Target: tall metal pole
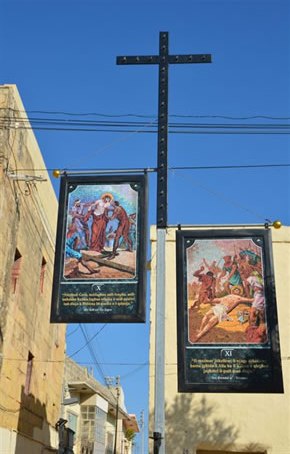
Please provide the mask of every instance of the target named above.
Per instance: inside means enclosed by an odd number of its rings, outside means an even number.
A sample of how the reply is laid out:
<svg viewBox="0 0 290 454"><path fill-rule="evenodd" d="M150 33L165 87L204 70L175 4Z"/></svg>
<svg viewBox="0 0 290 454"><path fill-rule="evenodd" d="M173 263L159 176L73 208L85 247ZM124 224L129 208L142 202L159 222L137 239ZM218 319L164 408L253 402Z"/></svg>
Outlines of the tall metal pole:
<svg viewBox="0 0 290 454"><path fill-rule="evenodd" d="M168 32L160 32L159 41L159 55L139 56L123 56L117 57L117 64L124 65L155 64L159 64L159 93L158 116L158 135L157 178L157 250L156 297L155 347L155 385L154 428L153 436L154 444L154 454L165 454L165 392L164 387L165 365L165 270L165 249L167 218L167 185L168 163L168 72L169 64L200 63L211 63L211 54L169 55Z"/></svg>
<svg viewBox="0 0 290 454"><path fill-rule="evenodd" d="M140 421L141 437L141 447L140 454L144 454L144 410L141 411Z"/></svg>
<svg viewBox="0 0 290 454"><path fill-rule="evenodd" d="M117 397L116 410L116 414L115 429L114 448L114 449L113 453L116 454L117 452L117 443L118 425L119 406L119 401L120 391L119 386L120 382L120 378L118 375L116 378L116 393Z"/></svg>

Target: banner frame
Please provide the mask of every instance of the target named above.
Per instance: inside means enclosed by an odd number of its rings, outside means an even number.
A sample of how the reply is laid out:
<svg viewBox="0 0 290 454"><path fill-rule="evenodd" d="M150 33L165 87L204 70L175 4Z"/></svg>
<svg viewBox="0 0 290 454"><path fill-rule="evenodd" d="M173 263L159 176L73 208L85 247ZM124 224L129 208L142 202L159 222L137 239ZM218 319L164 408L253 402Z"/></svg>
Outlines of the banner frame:
<svg viewBox="0 0 290 454"><path fill-rule="evenodd" d="M278 321L276 302L274 273L271 238L271 233L270 229L254 228L228 229L226 227L221 229L193 230L180 230L176 231L176 267L177 289L176 293L177 301L176 309L177 311L177 343L178 365L178 392L199 392L220 393L233 392L256 393L283 393L283 383L279 342ZM260 236L263 240L264 278L264 288L266 300L267 323L267 327L271 345L270 352L268 356L269 366L271 370L272 378L265 383L259 383L255 382L256 378L251 380L250 375L247 382L234 382L230 381L218 382L211 381L197 382L189 378L189 367L187 366L189 358L189 349L186 343L186 337L189 332L185 315L188 310L186 249L185 242L187 241L207 239L209 240L218 239L238 239L251 238ZM190 348L194 351L200 350L199 355L205 351L210 352L213 348L223 350L235 350L233 344L224 345L218 344L214 346L200 342Z"/></svg>
<svg viewBox="0 0 290 454"><path fill-rule="evenodd" d="M51 312L50 319L51 323L144 323L146 318L146 289L147 271L146 267L147 259L147 229L148 193L148 176L146 172L143 174L130 174L122 175L115 173L108 175L70 175L64 174L61 178L60 184L59 203L56 240L55 258L52 295ZM138 196L138 251L136 261L136 272L138 276L137 285L135 311L131 314L123 314L89 313L67 314L62 313L60 301L60 291L63 281L63 275L65 252L66 230L67 226L69 185L102 185L135 184L140 184L140 190ZM96 280L85 283L93 285L97 283L103 285L107 282ZM85 281L78 279L82 283ZM120 278L118 281L123 282Z"/></svg>

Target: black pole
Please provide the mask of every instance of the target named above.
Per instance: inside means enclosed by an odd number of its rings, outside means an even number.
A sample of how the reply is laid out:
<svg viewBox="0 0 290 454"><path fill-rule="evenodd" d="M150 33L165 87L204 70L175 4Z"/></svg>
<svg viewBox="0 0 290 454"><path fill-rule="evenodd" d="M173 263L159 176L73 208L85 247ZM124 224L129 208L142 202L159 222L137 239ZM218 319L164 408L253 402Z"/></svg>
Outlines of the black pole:
<svg viewBox="0 0 290 454"><path fill-rule="evenodd" d="M158 138L157 173L157 228L166 228L167 224L167 190L168 168L168 32L160 32L159 49L159 92L158 115Z"/></svg>

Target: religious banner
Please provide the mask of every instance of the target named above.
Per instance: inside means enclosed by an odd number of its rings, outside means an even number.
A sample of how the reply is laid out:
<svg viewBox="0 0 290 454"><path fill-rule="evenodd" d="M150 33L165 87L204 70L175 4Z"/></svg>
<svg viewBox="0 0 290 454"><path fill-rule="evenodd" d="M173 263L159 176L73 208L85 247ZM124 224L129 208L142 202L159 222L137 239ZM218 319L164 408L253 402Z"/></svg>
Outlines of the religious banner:
<svg viewBox="0 0 290 454"><path fill-rule="evenodd" d="M78 322L145 322L146 261L147 175L115 176L65 176L61 177L60 196L52 299L51 322Z"/></svg>
<svg viewBox="0 0 290 454"><path fill-rule="evenodd" d="M177 275L177 326L178 348L178 391L183 392L212 392L283 393L283 388L273 267L271 245L271 231L267 229L246 229L232 230L227 230L176 231Z"/></svg>

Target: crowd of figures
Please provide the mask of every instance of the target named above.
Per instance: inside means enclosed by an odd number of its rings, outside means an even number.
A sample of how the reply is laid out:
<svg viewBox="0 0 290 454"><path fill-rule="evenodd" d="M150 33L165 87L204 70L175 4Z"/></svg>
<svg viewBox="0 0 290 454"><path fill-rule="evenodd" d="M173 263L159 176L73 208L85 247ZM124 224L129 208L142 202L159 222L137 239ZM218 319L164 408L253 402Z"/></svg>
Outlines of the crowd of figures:
<svg viewBox="0 0 290 454"><path fill-rule="evenodd" d="M211 304L209 311L203 317L198 331L195 336L195 341L199 340L206 333L219 322L230 320L229 314L239 303L244 303L249 306L249 310L238 314L238 321L241 323L247 323L246 334L246 342L251 343L264 343L267 338L265 320L265 302L263 268L261 258L258 252L250 248L246 249L241 249L236 255L227 255L221 258L218 262L213 260L210 264L204 259L199 268L193 274L195 281L194 286L193 303L192 308L198 310L202 304Z"/></svg>
<svg viewBox="0 0 290 454"><path fill-rule="evenodd" d="M75 199L73 205L69 211L68 227L66 238L66 256L81 259L82 255L81 250L88 250L97 252L106 256L108 260L114 259L118 254L117 250L121 248L131 252L136 248L136 213L128 214L124 207L109 193L104 193L98 200L91 202L82 202L81 199Z"/></svg>

